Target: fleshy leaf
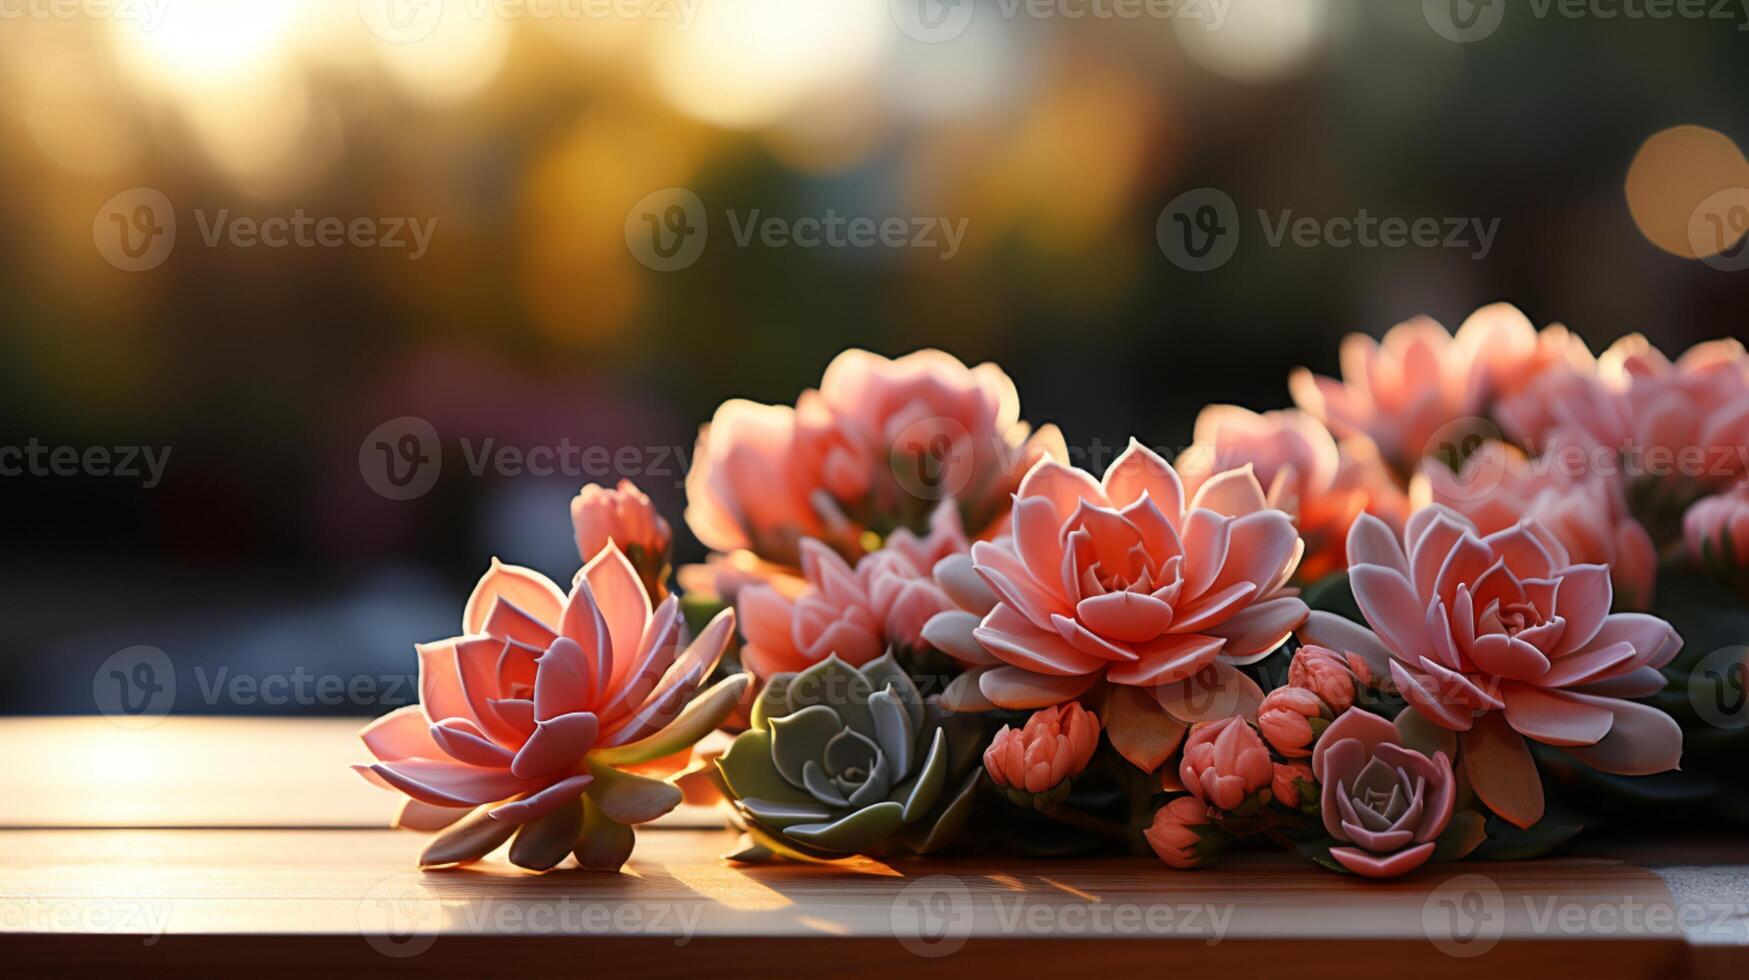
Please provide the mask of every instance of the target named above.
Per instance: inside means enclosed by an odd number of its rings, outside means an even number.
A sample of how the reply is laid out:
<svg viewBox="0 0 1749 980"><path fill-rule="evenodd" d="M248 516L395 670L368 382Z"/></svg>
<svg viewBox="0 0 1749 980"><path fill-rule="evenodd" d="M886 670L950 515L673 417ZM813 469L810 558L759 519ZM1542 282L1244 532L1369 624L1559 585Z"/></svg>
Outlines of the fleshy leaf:
<svg viewBox="0 0 1749 980"><path fill-rule="evenodd" d="M783 830L784 835L800 842L838 852L855 853L864 851L879 843L894 831L902 822L904 809L898 802L882 801L849 814L832 823L800 824Z"/></svg>
<svg viewBox="0 0 1749 980"><path fill-rule="evenodd" d="M622 771L609 766L590 763L590 772L595 777L585 791L606 817L618 823L630 825L647 822L671 811L682 802L683 795L678 788L664 781Z"/></svg>
<svg viewBox="0 0 1749 980"><path fill-rule="evenodd" d="M910 789L903 803L902 818L905 823L920 819L935 805L940 796L946 777L947 738L945 732L937 728L928 754L920 769L914 785Z"/></svg>
<svg viewBox="0 0 1749 980"><path fill-rule="evenodd" d="M605 764L617 766L635 765L676 753L693 745L717 727L733 710L751 681L751 675L740 673L723 679L697 695L677 717L664 728L638 741L597 751L590 757Z"/></svg>
<svg viewBox="0 0 1749 980"><path fill-rule="evenodd" d="M771 721L772 758L780 775L794 787L804 787L803 771L806 763L820 760L828 743L846 730L843 720L832 708L822 705L812 705Z"/></svg>
<svg viewBox="0 0 1749 980"><path fill-rule="evenodd" d="M577 847L584 820L583 808L580 798L571 801L550 814L522 825L511 844L509 859L513 865L529 870L543 872L554 868Z"/></svg>
<svg viewBox="0 0 1749 980"><path fill-rule="evenodd" d="M1171 717L1147 690L1123 685L1110 685L1102 714L1106 733L1114 748L1135 767L1145 772L1154 772L1178 749L1188 728L1185 724Z"/></svg>
<svg viewBox="0 0 1749 980"><path fill-rule="evenodd" d="M421 854L419 863L422 868L444 867L467 864L482 859L507 841L516 830L518 825L507 821L491 819L488 809L482 808L432 841Z"/></svg>
<svg viewBox="0 0 1749 980"><path fill-rule="evenodd" d="M910 772L912 761L912 748L917 724L921 722L922 706L917 706L918 718L912 719L894 686L890 685L870 698L870 707L876 730L876 740L886 758L891 772L900 779Z"/></svg>
<svg viewBox="0 0 1749 980"><path fill-rule="evenodd" d="M776 768L772 755L771 734L767 731L753 729L736 736L729 749L716 762L717 770L726 784L727 795L737 799L758 798L793 804L809 804L814 800L806 791L791 785Z"/></svg>
<svg viewBox="0 0 1749 980"><path fill-rule="evenodd" d="M583 801L583 824L580 837L573 852L581 866L589 870L618 872L629 858L635 845L635 833L631 827L616 822L607 817L591 799L585 797Z"/></svg>

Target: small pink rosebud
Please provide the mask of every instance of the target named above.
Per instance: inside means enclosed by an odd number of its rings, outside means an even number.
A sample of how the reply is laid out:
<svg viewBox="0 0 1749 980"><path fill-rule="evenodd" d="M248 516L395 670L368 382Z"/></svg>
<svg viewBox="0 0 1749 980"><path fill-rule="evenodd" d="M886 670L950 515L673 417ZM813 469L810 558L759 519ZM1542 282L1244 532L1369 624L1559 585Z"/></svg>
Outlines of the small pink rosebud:
<svg viewBox="0 0 1749 980"><path fill-rule="evenodd" d="M637 571L653 601L660 601L666 594L666 576L672 540L671 526L656 510L649 498L629 480L621 479L614 490L593 484L585 486L571 502L572 524L580 557L586 564L611 541L617 545Z"/></svg>
<svg viewBox="0 0 1749 980"><path fill-rule="evenodd" d="M1067 795L1069 782L1086 768L1098 744L1100 727L1097 717L1071 701L1035 712L1020 730L1004 726L995 736L984 754L984 764L992 780L1018 804L1048 807Z"/></svg>
<svg viewBox="0 0 1749 980"><path fill-rule="evenodd" d="M1310 755L1313 743L1331 718L1330 711L1315 693L1300 687L1282 687L1271 691L1263 700L1258 711L1258 725L1264 737L1277 752L1289 758L1298 758Z"/></svg>
<svg viewBox="0 0 1749 980"><path fill-rule="evenodd" d="M1314 806L1319 800L1318 786L1312 768L1307 762L1275 762L1271 790L1274 801L1285 808L1299 810Z"/></svg>
<svg viewBox="0 0 1749 980"><path fill-rule="evenodd" d="M1252 797L1271 783L1273 772L1269 751L1255 729L1243 718L1235 716L1196 726L1187 738L1180 767L1180 778L1190 792L1211 806L1224 811L1237 811L1253 802Z"/></svg>
<svg viewBox="0 0 1749 980"><path fill-rule="evenodd" d="M1214 822L1208 806L1194 796L1178 796L1158 809L1151 824L1144 832L1144 836L1155 853L1164 863L1175 868L1192 869L1210 864L1232 838Z"/></svg>
<svg viewBox="0 0 1749 980"><path fill-rule="evenodd" d="M1352 706L1358 689L1368 686L1372 680L1365 661L1355 653L1342 654L1324 647L1307 644L1298 649L1289 665L1288 686L1311 691L1337 715Z"/></svg>

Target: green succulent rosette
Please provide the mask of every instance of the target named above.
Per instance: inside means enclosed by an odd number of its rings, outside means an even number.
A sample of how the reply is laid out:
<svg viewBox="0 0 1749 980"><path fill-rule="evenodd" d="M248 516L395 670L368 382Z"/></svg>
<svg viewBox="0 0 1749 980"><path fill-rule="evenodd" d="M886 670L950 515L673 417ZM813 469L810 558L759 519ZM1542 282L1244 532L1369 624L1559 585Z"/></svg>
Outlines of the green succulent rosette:
<svg viewBox="0 0 1749 980"><path fill-rule="evenodd" d="M829 860L859 854L901 855L927 853L945 846L958 833L971 809L976 788L979 721L973 716L944 711L935 697L925 699L891 652L857 669L832 656L802 672L773 676L754 705L751 728L740 734L717 763L724 787L754 845L735 857L748 861L773 855L800 859Z"/></svg>

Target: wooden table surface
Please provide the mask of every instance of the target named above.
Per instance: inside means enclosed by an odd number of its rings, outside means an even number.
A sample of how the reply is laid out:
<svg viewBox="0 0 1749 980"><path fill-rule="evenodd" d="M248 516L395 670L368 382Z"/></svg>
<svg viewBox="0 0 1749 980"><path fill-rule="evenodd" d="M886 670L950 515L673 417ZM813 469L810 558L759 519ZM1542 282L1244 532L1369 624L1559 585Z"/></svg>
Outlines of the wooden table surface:
<svg viewBox="0 0 1749 980"><path fill-rule="evenodd" d="M605 875L569 870L535 877L497 861L478 869L421 874L412 865L423 838L382 828L392 801L343 769L359 755L354 722L170 718L148 729L125 731L101 719L0 719L12 757L0 776L0 975L107 974L120 970L191 976L411 972L463 976L514 969L575 972L626 969L645 975L773 976L808 969L846 976L1007 970L1134 970L1151 977L1352 976L1383 969L1418 977L1590 973L1600 977L1743 976L1749 965L1749 851L1742 842L1691 842L1522 863L1470 863L1429 868L1405 880L1364 883L1267 851L1240 853L1215 870L1177 873L1150 859L1048 861L957 858L888 864L733 866L717 858L734 840L696 810L642 835L627 874Z"/></svg>

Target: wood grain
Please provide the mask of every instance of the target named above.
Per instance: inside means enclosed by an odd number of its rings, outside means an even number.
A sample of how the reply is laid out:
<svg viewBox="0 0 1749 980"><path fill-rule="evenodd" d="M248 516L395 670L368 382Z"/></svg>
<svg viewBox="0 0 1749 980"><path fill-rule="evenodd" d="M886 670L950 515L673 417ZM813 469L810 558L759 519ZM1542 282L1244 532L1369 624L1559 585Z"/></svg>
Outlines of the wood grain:
<svg viewBox="0 0 1749 980"><path fill-rule="evenodd" d="M1627 935L1596 917L1596 910L1667 905L1673 900L1660 875L1615 860L1581 859L1440 868L1406 880L1374 884L1335 876L1282 854L1245 854L1215 871L1180 873L1144 859L1053 861L953 859L890 865L737 867L716 857L733 842L729 832L647 831L626 875L567 871L533 877L494 861L484 869L423 874L410 870L420 839L387 831L205 830L13 830L0 833L0 901L6 909L0 939L0 962L33 970L74 966L91 975L122 967L166 973L246 969L252 974L400 969L467 975L486 967L629 969L753 977L828 962L833 972L857 977L899 969L912 973L1083 967L1208 975L1352 975L1356 959L1429 976L1477 976L1477 969L1596 971L1603 977L1666 977L1686 974L1699 966L1681 929ZM1477 939L1466 945L1451 932L1448 905L1482 894ZM1718 964L1740 969L1741 957L1729 956ZM1577 931L1559 924L1576 915Z"/></svg>
<svg viewBox="0 0 1749 980"><path fill-rule="evenodd" d="M895 864L733 866L719 859L734 837L724 830L646 829L626 874L525 874L496 859L476 869L424 874L413 869L423 837L381 829L394 802L345 770L361 756L354 720L169 718L141 731L86 719L0 719L0 732L15 749L0 777L0 898L0 974L106 976L122 971L174 976L422 973L455 977L517 969L552 975L627 970L641 975L780 976L807 969L849 977L1089 971L1182 977L1354 977L1358 971L1421 978L1581 974L1602 977L1741 977L1749 966L1749 845L1677 840L1594 850L1594 855L1525 863L1436 866L1395 882L1365 882L1332 874L1283 853L1246 852L1207 872L1174 872L1150 858L1053 861L964 857ZM692 810L678 822L710 821L712 812Z"/></svg>

